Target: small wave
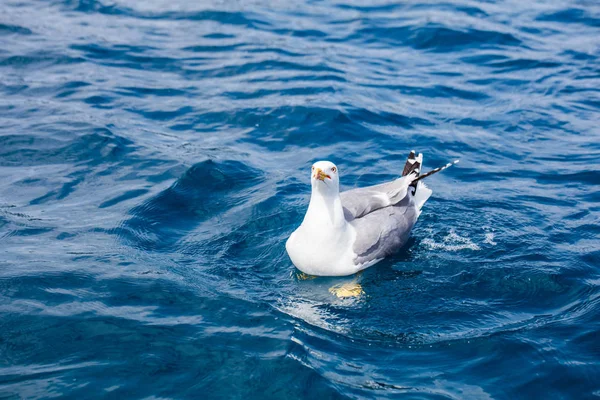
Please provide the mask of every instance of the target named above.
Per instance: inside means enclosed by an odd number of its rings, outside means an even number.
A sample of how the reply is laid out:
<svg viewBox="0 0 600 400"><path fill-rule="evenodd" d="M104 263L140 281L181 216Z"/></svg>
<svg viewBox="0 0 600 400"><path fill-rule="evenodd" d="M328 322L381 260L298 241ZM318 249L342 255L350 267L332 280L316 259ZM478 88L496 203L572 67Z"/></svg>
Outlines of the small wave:
<svg viewBox="0 0 600 400"><path fill-rule="evenodd" d="M509 33L472 29L458 29L432 24L416 27L411 26L389 27L375 26L362 29L347 39L352 40L359 39L364 42L377 42L386 41L392 44L408 45L415 49L436 52L446 52L459 50L466 47L475 46L481 46L487 48L491 48L503 46L518 46L522 44L521 40Z"/></svg>
<svg viewBox="0 0 600 400"><path fill-rule="evenodd" d="M460 236L452 229L449 234L443 238L442 242L437 242L431 238L427 238L422 241L422 243L431 249L440 249L448 251L472 250L477 251L481 249L480 246L473 242L470 238Z"/></svg>
<svg viewBox="0 0 600 400"><path fill-rule="evenodd" d="M217 162L209 159L198 163L189 168L175 183L155 196L129 210L130 217L112 231L122 239L135 246L148 249L167 249L202 222L211 217L242 203L246 199L244 190L260 182L261 172L241 162L235 161ZM121 197L101 204L105 207L139 193L125 193Z"/></svg>
<svg viewBox="0 0 600 400"><path fill-rule="evenodd" d="M114 134L111 130L104 128L95 128L86 126L87 132L74 137L73 133L68 133L72 140L65 145L63 141L52 138L45 137L41 134L17 135L7 135L0 137L0 166L7 166L24 165L32 167L41 165L70 163L86 163L91 165L115 161L128 154L133 150L132 141L122 136Z"/></svg>

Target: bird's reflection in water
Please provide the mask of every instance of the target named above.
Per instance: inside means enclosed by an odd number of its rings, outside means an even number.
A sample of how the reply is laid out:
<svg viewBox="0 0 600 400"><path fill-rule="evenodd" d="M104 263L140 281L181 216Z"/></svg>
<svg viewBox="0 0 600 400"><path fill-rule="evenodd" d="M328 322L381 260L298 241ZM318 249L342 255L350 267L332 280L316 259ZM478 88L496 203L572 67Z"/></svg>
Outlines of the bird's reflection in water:
<svg viewBox="0 0 600 400"><path fill-rule="evenodd" d="M339 298L358 297L365 294L365 293L360 283L353 281L355 282L350 282L342 284L338 284L333 286L328 291Z"/></svg>
<svg viewBox="0 0 600 400"><path fill-rule="evenodd" d="M332 286L328 289L329 293L339 298L343 298L358 297L365 295L363 288L359 281L362 271L350 277L341 277L338 279L347 280L349 281L337 283ZM300 281L304 281L313 280L317 278L317 276L306 274L300 271L295 271L296 278Z"/></svg>
<svg viewBox="0 0 600 400"><path fill-rule="evenodd" d="M307 274L298 270L296 270L295 273L296 278L300 281L311 280L312 280L318 277L316 276Z"/></svg>

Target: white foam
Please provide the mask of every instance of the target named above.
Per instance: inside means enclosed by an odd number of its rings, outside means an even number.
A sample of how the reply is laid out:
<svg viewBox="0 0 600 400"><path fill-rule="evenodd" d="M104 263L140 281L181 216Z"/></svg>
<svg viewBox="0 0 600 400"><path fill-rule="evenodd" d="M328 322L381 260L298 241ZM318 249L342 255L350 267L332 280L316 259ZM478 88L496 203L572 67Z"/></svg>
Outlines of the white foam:
<svg viewBox="0 0 600 400"><path fill-rule="evenodd" d="M494 233L490 232L485 234L485 238L484 243L489 244L493 246L494 246L498 243L493 240L494 238Z"/></svg>
<svg viewBox="0 0 600 400"><path fill-rule="evenodd" d="M477 251L481 248L469 238L460 236L452 229L448 235L444 237L442 242L439 243L430 238L427 238L422 241L423 244L427 246L431 249L440 249L448 251L458 251L467 249Z"/></svg>

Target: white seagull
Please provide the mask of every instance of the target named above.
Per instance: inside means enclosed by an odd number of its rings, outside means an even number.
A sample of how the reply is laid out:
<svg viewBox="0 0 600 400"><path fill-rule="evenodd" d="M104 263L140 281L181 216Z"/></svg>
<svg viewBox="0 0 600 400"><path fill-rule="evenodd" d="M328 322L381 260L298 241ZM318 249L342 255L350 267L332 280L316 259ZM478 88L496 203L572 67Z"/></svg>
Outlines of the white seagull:
<svg viewBox="0 0 600 400"><path fill-rule="evenodd" d="M291 235L286 243L286 250L293 264L301 271L309 275L324 276L344 276L356 273L380 261L399 250L407 242L412 228L421 212L421 208L433 192L421 180L458 162L457 160L420 176L420 171L423 157L411 151L401 177L392 181L368 187L339 192L339 169L330 161L320 161L313 164L311 178L312 191L309 206L302 223Z"/></svg>

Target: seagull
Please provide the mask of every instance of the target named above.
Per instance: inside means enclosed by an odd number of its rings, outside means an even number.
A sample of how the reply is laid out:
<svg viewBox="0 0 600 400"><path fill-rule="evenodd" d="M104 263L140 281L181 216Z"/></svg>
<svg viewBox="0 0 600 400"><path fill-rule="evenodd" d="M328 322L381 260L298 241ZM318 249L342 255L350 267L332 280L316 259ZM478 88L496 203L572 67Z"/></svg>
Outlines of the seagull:
<svg viewBox="0 0 600 400"><path fill-rule="evenodd" d="M317 276L345 276L354 274L371 266L396 252L405 245L408 240L411 230L421 213L421 209L432 193L422 180L457 163L459 159L421 175L420 171L423 161L423 154L416 155L414 149L408 157L401 177L378 185L353 189L339 193L339 171L336 165L328 161L318 161L312 165L311 178L312 191L308 209L301 224L291 235L286 243L286 250L293 264L305 274Z"/></svg>

